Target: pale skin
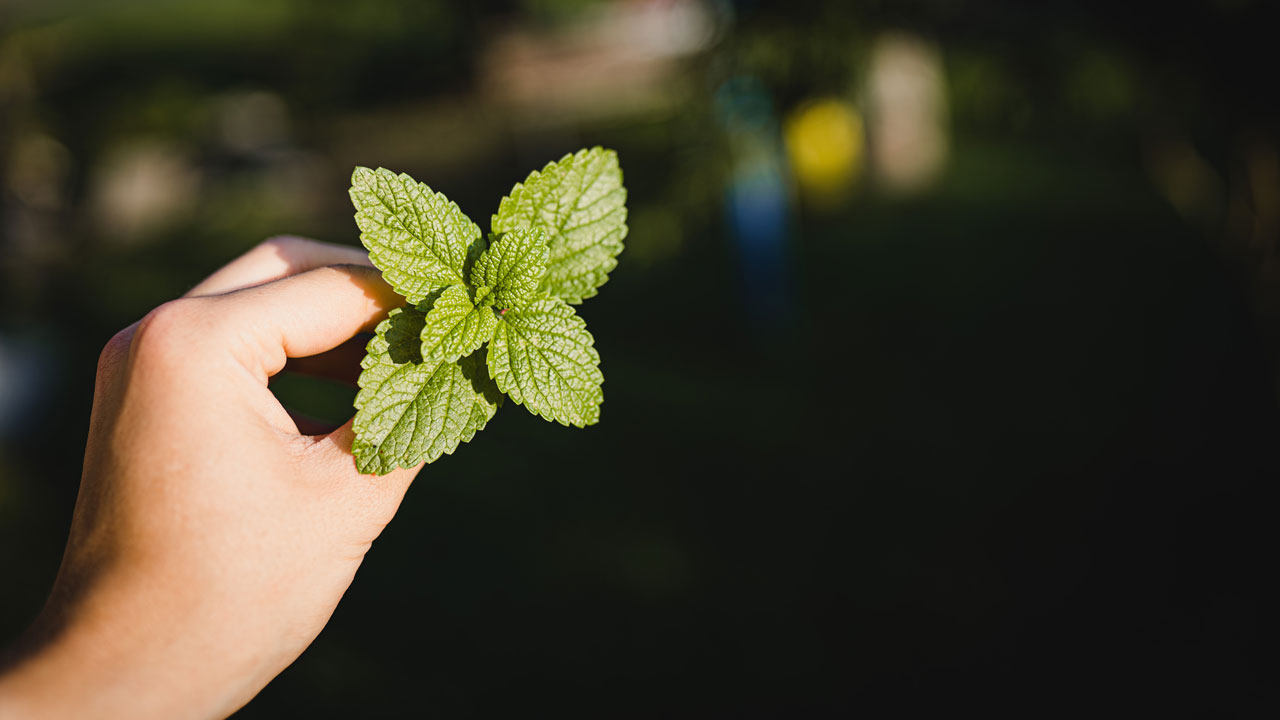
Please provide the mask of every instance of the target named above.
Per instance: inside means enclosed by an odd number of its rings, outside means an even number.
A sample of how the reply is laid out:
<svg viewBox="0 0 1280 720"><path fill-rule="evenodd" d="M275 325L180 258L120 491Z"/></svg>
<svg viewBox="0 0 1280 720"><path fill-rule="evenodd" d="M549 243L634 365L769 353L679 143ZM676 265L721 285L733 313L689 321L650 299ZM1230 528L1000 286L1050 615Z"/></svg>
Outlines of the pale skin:
<svg viewBox="0 0 1280 720"><path fill-rule="evenodd" d="M268 379L296 357L324 369L326 355L361 331L368 331L389 309L402 304L359 249L279 237L262 244L206 279L182 298L162 305L109 341L99 360L83 473L68 543L49 601L28 634L0 667L0 718L223 718L243 706L307 647L325 625L372 544L395 513L419 467L379 477L359 474L351 454L351 422L328 434L306 435L268 389Z"/></svg>

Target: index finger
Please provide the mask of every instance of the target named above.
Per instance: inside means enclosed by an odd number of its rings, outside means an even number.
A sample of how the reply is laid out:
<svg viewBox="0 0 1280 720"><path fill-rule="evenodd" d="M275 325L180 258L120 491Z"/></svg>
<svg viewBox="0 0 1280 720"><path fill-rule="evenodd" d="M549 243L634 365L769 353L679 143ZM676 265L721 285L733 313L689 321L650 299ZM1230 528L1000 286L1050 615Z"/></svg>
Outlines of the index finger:
<svg viewBox="0 0 1280 720"><path fill-rule="evenodd" d="M377 270L365 266L342 265L318 268L262 285L239 290L217 298L213 306L219 326L231 331L225 336L237 358L245 367L265 380L283 368L287 358L315 355L336 347L359 332L371 329L391 309L403 305L406 301L386 284Z"/></svg>
<svg viewBox="0 0 1280 720"><path fill-rule="evenodd" d="M222 294L272 281L327 265L349 264L372 266L366 251L361 248L328 243L295 236L276 236L265 241L221 268L187 292L184 297L198 297Z"/></svg>

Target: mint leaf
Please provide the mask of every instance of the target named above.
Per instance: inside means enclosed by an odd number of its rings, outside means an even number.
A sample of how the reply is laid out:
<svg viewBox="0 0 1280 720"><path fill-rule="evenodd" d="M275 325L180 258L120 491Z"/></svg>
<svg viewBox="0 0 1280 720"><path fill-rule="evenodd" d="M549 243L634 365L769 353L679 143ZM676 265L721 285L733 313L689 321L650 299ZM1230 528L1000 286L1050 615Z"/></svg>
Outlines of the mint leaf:
<svg viewBox="0 0 1280 720"><path fill-rule="evenodd" d="M500 389L532 412L552 421L582 427L598 422L603 395L602 390L603 376L599 368L600 359L584 322L563 299L547 297L533 302L523 308L508 312L499 323L489 347L488 364L491 375Z"/></svg>
<svg viewBox="0 0 1280 720"><path fill-rule="evenodd" d="M533 300L546 271L548 255L547 236L540 228L514 228L498 237L479 258L472 269L471 282L474 286L492 288L496 306L501 309L521 306Z"/></svg>
<svg viewBox="0 0 1280 720"><path fill-rule="evenodd" d="M615 151L595 147L569 155L532 173L503 199L491 223L493 233L499 234L526 227L543 229L548 235L549 255L541 289L574 305L595 295L617 263L616 257L622 250L627 230L626 191L622 183L622 175Z"/></svg>
<svg viewBox="0 0 1280 720"><path fill-rule="evenodd" d="M375 337L369 342L358 383L360 388L355 401L357 412L354 423L356 438L352 446L358 467L362 473L386 474L398 466L409 468L453 452L461 442L469 441L496 414L501 398L476 354L454 362L422 363L419 338L426 323L426 315L414 307L395 309L377 328Z"/></svg>
<svg viewBox="0 0 1280 720"><path fill-rule="evenodd" d="M414 304L421 302L433 290L446 286L465 283L464 268L469 249L481 236L480 229L451 201L405 174L397 175L383 167L375 171L358 166L353 173L349 194L356 210L356 222L361 231L360 239L370 254L370 259L382 272L388 284Z"/></svg>
<svg viewBox="0 0 1280 720"><path fill-rule="evenodd" d="M437 298L425 317L425 323L421 332L421 357L425 363L452 362L476 350L491 338L498 321L494 311L483 302L493 294L486 286L475 292L478 303L474 303L466 286L450 286Z"/></svg>
<svg viewBox="0 0 1280 720"><path fill-rule="evenodd" d="M475 434L486 427L488 421L494 416L505 400L505 396L492 379L489 374L484 354L476 352L458 360L456 365L477 395L471 407L471 414L462 429L461 442L469 442Z"/></svg>

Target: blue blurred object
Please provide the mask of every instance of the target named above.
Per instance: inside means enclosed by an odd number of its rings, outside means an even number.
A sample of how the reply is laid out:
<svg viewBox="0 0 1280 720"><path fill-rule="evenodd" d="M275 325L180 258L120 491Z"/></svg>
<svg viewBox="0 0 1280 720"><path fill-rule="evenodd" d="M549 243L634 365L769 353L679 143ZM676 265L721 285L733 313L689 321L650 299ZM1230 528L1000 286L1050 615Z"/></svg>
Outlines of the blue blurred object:
<svg viewBox="0 0 1280 720"><path fill-rule="evenodd" d="M53 361L50 351L40 344L24 337L9 335L0 335L0 438L19 437L32 429L31 415L36 409L49 379L49 369Z"/></svg>
<svg viewBox="0 0 1280 720"><path fill-rule="evenodd" d="M735 76L726 81L716 92L717 115L728 136L731 159L724 199L725 223L739 256L742 302L752 328L759 332L769 333L787 325L793 308L789 277L787 250L791 204L784 151L771 95L761 82L751 76Z"/></svg>

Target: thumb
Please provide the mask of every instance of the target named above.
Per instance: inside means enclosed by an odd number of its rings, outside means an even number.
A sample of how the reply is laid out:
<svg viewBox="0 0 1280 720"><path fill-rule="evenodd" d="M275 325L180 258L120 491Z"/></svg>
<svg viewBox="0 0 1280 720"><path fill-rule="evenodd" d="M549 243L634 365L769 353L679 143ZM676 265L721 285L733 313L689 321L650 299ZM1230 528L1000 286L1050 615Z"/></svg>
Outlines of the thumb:
<svg viewBox="0 0 1280 720"><path fill-rule="evenodd" d="M217 300L236 321L235 325L244 329L238 347L238 361L263 380L282 369L287 358L310 356L330 350L385 316L387 311L406 302L383 281L377 270L368 267L349 265L318 268L266 284L233 292ZM313 464L311 472L339 485L352 501L351 510L360 515L371 512L380 522L378 530L390 520L419 468L396 470L384 476L361 475L352 452L354 438L353 419L333 432L320 437L308 448L306 462Z"/></svg>
<svg viewBox="0 0 1280 720"><path fill-rule="evenodd" d="M310 449L308 461L317 465L319 470L353 493L358 506L378 514L383 525L391 519L412 482L425 464L420 464L412 468L397 468L382 476L361 473L352 450L355 437L352 418L331 433L318 437Z"/></svg>

